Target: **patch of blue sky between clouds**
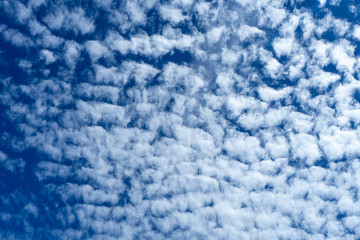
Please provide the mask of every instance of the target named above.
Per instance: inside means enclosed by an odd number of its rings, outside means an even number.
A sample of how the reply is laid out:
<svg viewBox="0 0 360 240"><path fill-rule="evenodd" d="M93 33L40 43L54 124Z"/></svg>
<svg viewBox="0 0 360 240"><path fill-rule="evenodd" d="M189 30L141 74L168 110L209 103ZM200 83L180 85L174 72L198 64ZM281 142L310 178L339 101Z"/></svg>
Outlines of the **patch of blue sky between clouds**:
<svg viewBox="0 0 360 240"><path fill-rule="evenodd" d="M359 5L355 0L281 1L260 0L206 1L183 0L165 1L127 1L99 0L80 2L31 0L25 1L5 0L0 3L0 139L0 238L9 239L358 239L360 234L359 186L360 182L360 120L359 44L360 40Z"/></svg>

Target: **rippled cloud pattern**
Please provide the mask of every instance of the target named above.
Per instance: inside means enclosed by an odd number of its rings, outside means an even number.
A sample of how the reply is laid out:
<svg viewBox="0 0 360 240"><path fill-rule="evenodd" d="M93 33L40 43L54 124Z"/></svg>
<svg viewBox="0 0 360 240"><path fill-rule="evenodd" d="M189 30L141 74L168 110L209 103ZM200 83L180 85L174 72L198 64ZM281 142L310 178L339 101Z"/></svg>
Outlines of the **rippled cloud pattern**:
<svg viewBox="0 0 360 240"><path fill-rule="evenodd" d="M198 0L98 0L88 1L2 0L0 7L0 239L227 239L360 239L360 15L360 3L355 0Z"/></svg>

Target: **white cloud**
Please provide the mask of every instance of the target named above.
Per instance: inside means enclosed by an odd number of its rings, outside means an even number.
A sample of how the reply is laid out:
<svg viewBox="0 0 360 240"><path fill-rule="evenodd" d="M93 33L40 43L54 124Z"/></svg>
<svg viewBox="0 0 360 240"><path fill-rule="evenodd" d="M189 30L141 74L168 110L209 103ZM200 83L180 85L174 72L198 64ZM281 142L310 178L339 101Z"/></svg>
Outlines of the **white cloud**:
<svg viewBox="0 0 360 240"><path fill-rule="evenodd" d="M307 164L311 165L313 164L315 160L317 160L321 157L321 153L317 145L317 142L315 137L304 133L300 133L298 134L293 134L290 136L291 144L291 151L294 157L303 160L305 160Z"/></svg>
<svg viewBox="0 0 360 240"><path fill-rule="evenodd" d="M272 159L287 158L289 153L289 146L288 142L286 138L282 136L278 136L274 137L270 136L266 136L266 143L265 148Z"/></svg>
<svg viewBox="0 0 360 240"><path fill-rule="evenodd" d="M225 65L233 65L237 63L240 56L239 54L231 50L224 48L221 57L221 62Z"/></svg>
<svg viewBox="0 0 360 240"><path fill-rule="evenodd" d="M0 184L5 190L0 199L5 207L0 212L0 239L29 239L41 236L63 239L170 239L355 239L359 232L359 163L360 145L358 129L360 113L357 92L360 87L357 77L359 61L354 42L359 40L356 24L345 18L339 19L324 7L335 2L317 1L327 15L316 14L317 8L297 8L298 4L290 1L287 8L281 0L238 1L234 4L225 1L205 2L178 0L164 4L158 1L94 1L94 7L67 2L54 5L41 0L24 3L6 1L0 5L4 13L14 24L0 26L2 40L16 47L1 50L1 58L17 68L4 71L0 97L4 120L1 136L0 169L6 175L17 180L8 185Z"/></svg>
<svg viewBox="0 0 360 240"><path fill-rule="evenodd" d="M353 73L356 60L354 57L354 53L355 47L351 45L349 41L345 40L340 42L335 46L334 47L331 52L332 59L335 64L337 64L338 69L344 71L348 71L351 73Z"/></svg>
<svg viewBox="0 0 360 240"><path fill-rule="evenodd" d="M274 101L281 99L286 98L289 93L291 92L291 88L289 88L289 87L278 90L268 87L260 87L258 91L259 91L260 97L263 101L269 102Z"/></svg>
<svg viewBox="0 0 360 240"><path fill-rule="evenodd" d="M82 121L89 122L89 124L94 125L100 123L118 123L122 125L126 123L124 110L122 107L111 104L101 103L95 103L79 101L77 103L77 108L79 109L78 116L79 120Z"/></svg>
<svg viewBox="0 0 360 240"><path fill-rule="evenodd" d="M267 74L272 78L276 78L281 71L282 69L282 65L279 61L274 58L269 58L266 60L266 64L265 69Z"/></svg>
<svg viewBox="0 0 360 240"><path fill-rule="evenodd" d="M309 48L312 52L313 50L313 55L312 57L316 62L318 65L322 67L328 65L330 62L329 53L330 55L331 44L327 43L326 41L320 40L314 40L313 38L311 46Z"/></svg>
<svg viewBox="0 0 360 240"><path fill-rule="evenodd" d="M119 52L124 55L129 54L127 53L142 54L150 57L158 57L165 54L170 52L174 48L181 50L185 50L189 49L197 38L188 35L175 33L174 31L168 31L169 28L164 28L164 35L153 35L149 37L147 34L138 34L133 36L128 40L124 39L123 37L116 33L110 32L105 40L111 49ZM173 32L170 35L169 32Z"/></svg>
<svg viewBox="0 0 360 240"><path fill-rule="evenodd" d="M54 56L53 52L52 52L48 50L44 49L45 50L41 50L41 57L45 59L46 64L48 64L52 63L56 61L56 57Z"/></svg>
<svg viewBox="0 0 360 240"><path fill-rule="evenodd" d="M322 88L326 88L331 84L341 79L341 77L337 74L332 73L323 71L319 68L315 68L317 69L313 69L312 75L308 83L314 86Z"/></svg>
<svg viewBox="0 0 360 240"><path fill-rule="evenodd" d="M175 8L169 5L162 5L159 10L161 15L164 20L167 20L171 22L172 23L177 24L182 21L183 21L188 18L187 17L183 15L181 9Z"/></svg>
<svg viewBox="0 0 360 240"><path fill-rule="evenodd" d="M45 0L31 0L28 2L28 6L32 8L36 9L43 5L44 3L45 5Z"/></svg>
<svg viewBox="0 0 360 240"><path fill-rule="evenodd" d="M355 25L353 29L353 36L355 39L360 40L360 26L359 25Z"/></svg>
<svg viewBox="0 0 360 240"><path fill-rule="evenodd" d="M99 58L103 57L107 57L111 56L111 52L100 42L95 40L91 40L86 42L85 46L93 62L96 62Z"/></svg>
<svg viewBox="0 0 360 240"><path fill-rule="evenodd" d="M324 7L327 1L328 0L318 0L319 4L320 7Z"/></svg>
<svg viewBox="0 0 360 240"><path fill-rule="evenodd" d="M50 29L57 30L66 29L64 30L72 31L76 34L81 33L82 35L90 33L94 31L95 27L93 21L86 17L83 9L79 8L72 9L72 11L67 11L69 10L63 7L59 7L61 8L57 8L55 12L47 15L43 19L44 21Z"/></svg>
<svg viewBox="0 0 360 240"><path fill-rule="evenodd" d="M286 10L280 8L274 7L270 5L266 8L265 9L264 14L261 15L259 20L259 24L262 25L268 26L272 28L274 28L276 27L286 18L287 14Z"/></svg>
<svg viewBox="0 0 360 240"><path fill-rule="evenodd" d="M142 23L144 23L146 19L146 17L143 11L138 5L135 1L127 1L126 6L125 8L127 12L128 12L133 23L137 24Z"/></svg>
<svg viewBox="0 0 360 240"><path fill-rule="evenodd" d="M252 163L258 161L262 158L264 154L264 150L262 149L260 145L260 141L256 138L251 136L247 136L243 134L236 134L236 135L226 140L225 144L224 142L224 147L228 154L232 157L239 159L239 161L246 163Z"/></svg>
<svg viewBox="0 0 360 240"><path fill-rule="evenodd" d="M21 159L20 158L14 159L9 158L6 154L0 151L0 166L8 171L12 173L18 174L23 172L26 165L26 162L25 162Z"/></svg>
<svg viewBox="0 0 360 240"><path fill-rule="evenodd" d="M77 59L78 59L80 55L80 51L81 47L76 42L68 41L65 44L64 49L65 47L64 55L64 59L69 68L75 69L74 68L76 67Z"/></svg>
<svg viewBox="0 0 360 240"><path fill-rule="evenodd" d="M240 40L243 41L248 39L252 37L260 36L264 36L265 35L264 31L261 30L256 27L245 25L241 25L237 32L238 35Z"/></svg>
<svg viewBox="0 0 360 240"><path fill-rule="evenodd" d="M336 127L332 127L326 131L323 131L320 137L320 143L328 159L333 160L342 159L346 155L349 157L356 156L359 151L357 150L360 144L360 143L357 139L357 135L352 132L348 131L342 131Z"/></svg>
<svg viewBox="0 0 360 240"><path fill-rule="evenodd" d="M273 43L273 47L277 56L279 57L284 56L289 56L292 52L294 48L294 39L292 38L282 38L280 39L275 39L275 41Z"/></svg>
<svg viewBox="0 0 360 240"><path fill-rule="evenodd" d="M90 19L85 16L85 13L83 9L79 8L77 9L74 10L76 11L71 12L68 17L69 17L70 24L73 25L74 30L75 32L79 31L82 34L87 34L93 32L95 29L95 27L93 23ZM66 28L68 27L67 25Z"/></svg>
<svg viewBox="0 0 360 240"><path fill-rule="evenodd" d="M27 7L22 3L18 1L3 1L0 6L4 11L4 13L5 13L15 20L16 22L20 24L25 24L32 16L33 18L33 13L30 8Z"/></svg>
<svg viewBox="0 0 360 240"><path fill-rule="evenodd" d="M267 104L259 101L255 98L251 97L238 96L240 97L234 96L229 96L227 106L228 104L228 109L232 111L235 116L239 116L243 111L252 110L258 111L262 109L266 109L267 108Z"/></svg>
<svg viewBox="0 0 360 240"><path fill-rule="evenodd" d="M301 29L303 32L303 37L306 41L307 40L313 35L315 30L316 30L316 25L315 21L310 13L306 12L305 12L302 17L301 25Z"/></svg>
<svg viewBox="0 0 360 240"><path fill-rule="evenodd" d="M33 41L28 37L24 35L16 29L9 28L2 32L2 34L4 39L9 42L13 45L17 47L27 48L33 45Z"/></svg>
<svg viewBox="0 0 360 240"><path fill-rule="evenodd" d="M29 23L29 29L32 35L34 35L42 33L45 31L46 31L46 27L45 27L38 22L39 21L34 20L30 20Z"/></svg>
<svg viewBox="0 0 360 240"><path fill-rule="evenodd" d="M209 43L215 43L219 41L221 37L223 32L225 31L225 27L223 26L219 26L221 27L214 28L210 31L207 34L207 38Z"/></svg>

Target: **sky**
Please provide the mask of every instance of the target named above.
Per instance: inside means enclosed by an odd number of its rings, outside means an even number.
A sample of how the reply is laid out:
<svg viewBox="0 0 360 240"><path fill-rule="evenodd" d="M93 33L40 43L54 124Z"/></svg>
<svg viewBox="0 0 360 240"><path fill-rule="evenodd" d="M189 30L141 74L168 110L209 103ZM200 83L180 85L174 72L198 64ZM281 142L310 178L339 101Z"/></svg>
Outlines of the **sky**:
<svg viewBox="0 0 360 240"><path fill-rule="evenodd" d="M0 8L0 239L207 239L317 239L360 239L360 46L360 3L355 0L172 0L97 0L89 1L1 0Z"/></svg>

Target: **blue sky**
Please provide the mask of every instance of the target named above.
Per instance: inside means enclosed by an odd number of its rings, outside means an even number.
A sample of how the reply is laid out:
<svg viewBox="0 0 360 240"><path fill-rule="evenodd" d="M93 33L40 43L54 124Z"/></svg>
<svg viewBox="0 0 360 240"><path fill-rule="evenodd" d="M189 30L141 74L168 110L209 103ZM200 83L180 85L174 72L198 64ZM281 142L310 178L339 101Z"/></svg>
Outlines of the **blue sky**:
<svg viewBox="0 0 360 240"><path fill-rule="evenodd" d="M78 2L33 0L25 1L0 1L0 239L360 239L360 160L360 60L359 55L360 29L359 2L352 0L288 0L258 0L206 1L184 0L165 1L149 0L128 1L100 0Z"/></svg>

